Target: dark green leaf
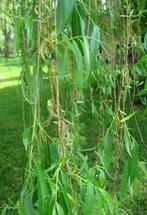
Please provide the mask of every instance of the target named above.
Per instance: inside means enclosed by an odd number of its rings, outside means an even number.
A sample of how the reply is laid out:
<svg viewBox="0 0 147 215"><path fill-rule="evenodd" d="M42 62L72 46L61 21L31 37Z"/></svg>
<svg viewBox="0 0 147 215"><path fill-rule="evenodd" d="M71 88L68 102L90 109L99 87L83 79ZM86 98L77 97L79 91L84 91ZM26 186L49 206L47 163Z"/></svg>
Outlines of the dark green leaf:
<svg viewBox="0 0 147 215"><path fill-rule="evenodd" d="M126 162L124 168L122 177L121 188L121 192L123 198L125 192L127 188L129 177L129 166L128 162Z"/></svg>
<svg viewBox="0 0 147 215"><path fill-rule="evenodd" d="M57 18L57 32L58 34L61 33L72 11L75 3L75 0L58 0L57 11L56 20Z"/></svg>
<svg viewBox="0 0 147 215"><path fill-rule="evenodd" d="M144 47L147 52L147 31L144 38Z"/></svg>
<svg viewBox="0 0 147 215"><path fill-rule="evenodd" d="M1 215L7 215L8 213L7 214L8 210L8 207L6 207L8 206L4 207L1 213Z"/></svg>

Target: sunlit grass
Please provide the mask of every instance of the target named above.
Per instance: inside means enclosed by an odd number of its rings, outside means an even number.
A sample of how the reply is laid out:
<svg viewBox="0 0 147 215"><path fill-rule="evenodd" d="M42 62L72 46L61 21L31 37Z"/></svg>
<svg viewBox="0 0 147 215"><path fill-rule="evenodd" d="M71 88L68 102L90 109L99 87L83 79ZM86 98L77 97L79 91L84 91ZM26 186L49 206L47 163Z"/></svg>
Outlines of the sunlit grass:
<svg viewBox="0 0 147 215"><path fill-rule="evenodd" d="M21 67L15 66L8 66L8 67L0 65L0 89L4 88L5 87L12 86L16 85L15 86L19 84L20 68Z"/></svg>

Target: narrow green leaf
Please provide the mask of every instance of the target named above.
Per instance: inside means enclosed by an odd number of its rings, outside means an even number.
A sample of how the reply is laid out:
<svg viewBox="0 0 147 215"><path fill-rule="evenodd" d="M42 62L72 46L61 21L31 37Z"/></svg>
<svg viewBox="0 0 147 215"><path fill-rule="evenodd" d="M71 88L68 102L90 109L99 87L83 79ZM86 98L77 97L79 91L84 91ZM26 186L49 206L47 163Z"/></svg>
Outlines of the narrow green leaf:
<svg viewBox="0 0 147 215"><path fill-rule="evenodd" d="M22 136L23 144L25 148L26 152L29 144L30 131L30 128L25 128Z"/></svg>
<svg viewBox="0 0 147 215"><path fill-rule="evenodd" d="M84 215L88 215L93 214L94 202L93 204L94 199L94 195L93 188L91 184L89 184L87 188L86 199L85 198L84 211Z"/></svg>
<svg viewBox="0 0 147 215"><path fill-rule="evenodd" d="M83 183L81 179L80 180L80 195L83 201L84 201L86 192L85 191L84 183Z"/></svg>
<svg viewBox="0 0 147 215"><path fill-rule="evenodd" d="M91 104L92 114L95 114L96 112L96 108L93 98Z"/></svg>
<svg viewBox="0 0 147 215"><path fill-rule="evenodd" d="M85 30L86 32L85 23L81 16L79 14L80 22L81 30L80 28L83 38L85 35Z"/></svg>
<svg viewBox="0 0 147 215"><path fill-rule="evenodd" d="M131 151L130 153L131 147L131 142L129 132L128 133L128 129L125 125L124 130L124 138L126 149L129 155L131 156Z"/></svg>
<svg viewBox="0 0 147 215"><path fill-rule="evenodd" d="M138 164L138 147L136 142L134 138L133 140L133 149L131 150L131 154L132 156L130 157L128 163L129 161L129 169L130 183L132 184L134 180L135 176L137 172Z"/></svg>
<svg viewBox="0 0 147 215"><path fill-rule="evenodd" d="M74 40L71 44L70 42L70 47L73 54L74 59L76 63L77 67L79 71L83 69L83 61L81 53L79 48L76 42Z"/></svg>
<svg viewBox="0 0 147 215"><path fill-rule="evenodd" d="M121 194L123 198L125 192L127 188L129 177L129 167L128 160L125 164L122 177L121 188Z"/></svg>
<svg viewBox="0 0 147 215"><path fill-rule="evenodd" d="M59 215L65 215L65 214L60 204L57 202L56 205L57 210L58 214Z"/></svg>
<svg viewBox="0 0 147 215"><path fill-rule="evenodd" d="M37 176L38 184L39 195L40 195L42 199L46 199L48 195L47 183L45 179L45 176L43 168L36 162L35 163L35 167Z"/></svg>
<svg viewBox="0 0 147 215"><path fill-rule="evenodd" d="M32 39L33 33L33 17L31 16L25 16L24 19L25 26L27 33L27 44L29 44Z"/></svg>
<svg viewBox="0 0 147 215"><path fill-rule="evenodd" d="M8 213L7 214L8 210L8 207L6 207L8 206L4 207L1 213L1 215L7 215Z"/></svg>
<svg viewBox="0 0 147 215"><path fill-rule="evenodd" d="M108 192L103 189L99 189L100 192L104 200L104 202L105 200L107 204L109 209L111 215L112 214L113 215L114 213L114 206L113 201L111 196Z"/></svg>
<svg viewBox="0 0 147 215"><path fill-rule="evenodd" d="M100 173L99 171L98 181L99 179L99 186L102 187L105 185L106 179L104 171L105 170L99 169Z"/></svg>
<svg viewBox="0 0 147 215"><path fill-rule="evenodd" d="M113 157L112 151L112 147L111 142L109 136L109 129L107 129L107 131L103 139L104 144L103 157L103 161L106 169L108 170L109 167L112 161Z"/></svg>
<svg viewBox="0 0 147 215"><path fill-rule="evenodd" d="M68 210L68 215L72 215L72 209L71 200L72 198L69 193L66 193L66 191L62 186L62 192L64 199L64 200L66 204L66 206ZM71 197L71 198L70 199L70 197Z"/></svg>
<svg viewBox="0 0 147 215"><path fill-rule="evenodd" d="M93 69L95 65L96 60L99 47L100 43L100 30L98 26L96 24L93 28L92 35L91 33L90 48L90 53L91 65L91 69Z"/></svg>
<svg viewBox="0 0 147 215"><path fill-rule="evenodd" d="M51 162L51 158L49 144L47 140L48 139L44 140L44 157L43 155L44 168L46 169L50 166Z"/></svg>
<svg viewBox="0 0 147 215"><path fill-rule="evenodd" d="M67 179L66 175L62 172L61 173L61 184L59 181L60 185L60 186L62 193L64 201L65 202L64 206L64 208L62 204L62 208L63 207L65 213L68 213L68 215L72 215L72 209L71 200L72 198L69 193L70 192L70 188L69 188Z"/></svg>
<svg viewBox="0 0 147 215"><path fill-rule="evenodd" d="M82 34L82 32L83 28L81 28L80 15L79 15L77 7L76 6L73 8L72 19L72 24L71 22L72 26L72 36L75 37L83 35Z"/></svg>
<svg viewBox="0 0 147 215"><path fill-rule="evenodd" d="M81 153L79 152L78 154L80 158L80 168L79 173L82 173L84 171L88 171L89 167L88 166L88 156L87 155L85 156Z"/></svg>
<svg viewBox="0 0 147 215"><path fill-rule="evenodd" d="M58 61L59 67L58 65L59 69L59 73L61 80L62 78L62 81L65 76L66 72L67 64L69 61L68 47L67 49L68 46L64 45L66 46L59 46L58 49Z"/></svg>
<svg viewBox="0 0 147 215"><path fill-rule="evenodd" d="M35 167L37 178L37 182L38 198L39 210L39 214L42 214L47 215L48 213L49 208L48 207L49 203L48 205L48 188L47 183L45 177L45 173L43 169L40 164L38 164L35 160L34 164L35 162Z"/></svg>
<svg viewBox="0 0 147 215"><path fill-rule="evenodd" d="M137 112L133 112L133 113L123 118L120 122L122 123L127 121Z"/></svg>
<svg viewBox="0 0 147 215"><path fill-rule="evenodd" d="M25 214L29 215L33 215L34 213L33 205L31 197L29 191L26 189L24 192L24 202Z"/></svg>
<svg viewBox="0 0 147 215"><path fill-rule="evenodd" d="M147 52L147 32L145 33L144 42L144 47Z"/></svg>
<svg viewBox="0 0 147 215"><path fill-rule="evenodd" d="M96 196L95 194L96 198L96 204L97 202L96 209L96 214L101 214L99 215L103 214L101 213L104 207L104 199L103 199L101 194L99 190L96 190Z"/></svg>
<svg viewBox="0 0 147 215"><path fill-rule="evenodd" d="M81 52L76 42L74 41L70 44L70 48L72 52L75 63L75 79L78 87L81 92L82 92L84 86L85 80L83 68L83 60Z"/></svg>
<svg viewBox="0 0 147 215"><path fill-rule="evenodd" d="M58 34L61 33L64 27L64 26L68 20L69 16L70 16L74 6L75 2L75 0L58 0L57 9L56 19L57 21L57 32Z"/></svg>
<svg viewBox="0 0 147 215"><path fill-rule="evenodd" d="M91 62L90 61L90 55L89 46L88 39L85 37L83 37L83 40L81 42L81 46L83 51L84 57L84 67L86 71L85 78L87 80L88 80L90 73Z"/></svg>
<svg viewBox="0 0 147 215"><path fill-rule="evenodd" d="M21 19L17 18L16 17L15 24L15 32L14 41L17 52L18 51L20 47L21 37Z"/></svg>

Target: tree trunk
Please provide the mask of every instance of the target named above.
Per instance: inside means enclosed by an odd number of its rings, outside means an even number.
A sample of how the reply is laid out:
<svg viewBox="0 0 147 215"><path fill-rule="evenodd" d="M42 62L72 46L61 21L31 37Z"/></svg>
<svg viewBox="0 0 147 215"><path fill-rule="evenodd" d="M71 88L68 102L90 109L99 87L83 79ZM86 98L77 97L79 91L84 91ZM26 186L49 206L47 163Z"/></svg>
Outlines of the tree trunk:
<svg viewBox="0 0 147 215"><path fill-rule="evenodd" d="M11 29L10 28L6 26L6 23L2 29L4 37L4 47L3 51L5 58L9 58L10 57L11 49L10 45L11 43Z"/></svg>

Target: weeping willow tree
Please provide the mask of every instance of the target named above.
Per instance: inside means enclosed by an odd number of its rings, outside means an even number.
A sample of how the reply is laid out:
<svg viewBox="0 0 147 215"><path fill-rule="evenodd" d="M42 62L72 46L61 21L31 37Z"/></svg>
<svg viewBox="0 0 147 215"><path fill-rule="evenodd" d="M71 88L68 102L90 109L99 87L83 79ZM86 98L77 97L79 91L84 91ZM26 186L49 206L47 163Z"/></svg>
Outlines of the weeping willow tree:
<svg viewBox="0 0 147 215"><path fill-rule="evenodd" d="M133 181L138 170L138 144L127 125L130 118L135 116L133 105L137 87L136 82L141 66L146 59L145 46L142 41L145 33L141 28L142 15L146 13L146 1L120 1L76 0L19 0L17 12L14 16L15 20L15 44L18 54L21 58L21 82L24 99L31 106L31 124L26 126L23 133L23 141L28 159L25 176L25 181L19 201L11 212L23 215L34 214L44 215L51 214L68 215L77 214L91 215L98 214L126 214L121 205L128 190L132 190ZM92 133L85 134L84 129L91 127L96 132L92 145L88 138ZM42 100L41 93L43 89L48 90L45 105L41 108ZM130 113L126 114L126 105L129 101ZM94 124L87 117L93 118ZM142 142L143 138L137 127ZM141 74L146 70L144 65ZM45 117L43 111L47 112ZM145 78L145 74L140 76Z"/></svg>

